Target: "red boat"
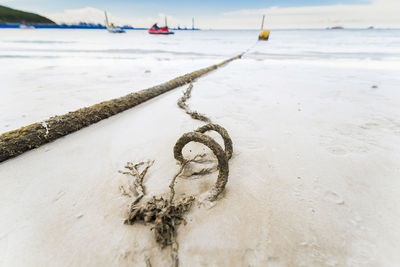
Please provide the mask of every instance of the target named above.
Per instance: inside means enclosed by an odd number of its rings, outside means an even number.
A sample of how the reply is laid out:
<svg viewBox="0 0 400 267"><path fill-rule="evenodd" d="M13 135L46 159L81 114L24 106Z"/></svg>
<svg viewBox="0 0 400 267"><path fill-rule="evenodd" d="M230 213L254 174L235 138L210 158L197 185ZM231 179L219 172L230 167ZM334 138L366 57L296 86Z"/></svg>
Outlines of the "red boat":
<svg viewBox="0 0 400 267"><path fill-rule="evenodd" d="M158 34L165 35L174 34L174 32L169 31L169 30L168 26L162 27L158 27L157 23L153 25L148 31L150 34Z"/></svg>

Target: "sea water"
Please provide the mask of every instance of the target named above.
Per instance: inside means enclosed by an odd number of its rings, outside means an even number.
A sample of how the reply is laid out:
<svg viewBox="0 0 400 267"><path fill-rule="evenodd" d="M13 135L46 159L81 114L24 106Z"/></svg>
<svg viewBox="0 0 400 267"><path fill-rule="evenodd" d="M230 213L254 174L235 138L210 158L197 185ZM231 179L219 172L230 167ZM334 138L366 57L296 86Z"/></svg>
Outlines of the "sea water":
<svg viewBox="0 0 400 267"><path fill-rule="evenodd" d="M244 60L267 60L273 62L286 62L290 64L329 64L347 66L360 66L368 68L383 68L400 69L400 30L272 30L269 41L257 41L259 30L228 30L176 31L175 35L163 36L150 35L145 31L136 30L128 31L124 34L111 34L104 30L14 29L0 29L0 132L4 132L85 106L147 88L186 73L214 64L247 50ZM243 75L252 75L244 70Z"/></svg>
<svg viewBox="0 0 400 267"><path fill-rule="evenodd" d="M179 57L191 58L196 57L226 57L234 55L251 47L256 42L259 31L251 30L224 30L214 31L210 30L196 31L176 31L175 35L163 36L149 35L146 31L132 30L124 34L111 34L104 30L70 30L42 29L38 30L2 29L0 33L0 58L25 58L45 58L52 59L70 57L78 57L96 59L110 58L125 59L135 59L152 56L167 59ZM378 29L374 30L278 30L272 31L268 45L258 45L254 51L279 59L305 58L309 59L318 58L347 58L384 60L389 59L400 59L400 30L393 29L389 30Z"/></svg>

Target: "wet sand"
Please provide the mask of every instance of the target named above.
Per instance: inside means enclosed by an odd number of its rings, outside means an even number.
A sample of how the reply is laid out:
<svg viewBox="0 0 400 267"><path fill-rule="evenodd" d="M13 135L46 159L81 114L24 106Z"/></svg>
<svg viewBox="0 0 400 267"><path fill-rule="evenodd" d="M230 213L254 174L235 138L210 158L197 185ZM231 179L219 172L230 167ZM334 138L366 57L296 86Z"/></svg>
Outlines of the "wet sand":
<svg viewBox="0 0 400 267"><path fill-rule="evenodd" d="M234 154L229 164L230 172L225 192L213 207L194 206L186 217L187 225L179 227L178 234L180 266L394 266L399 263L400 217L399 197L400 127L400 95L398 88L400 81L394 69L360 64L348 66L330 64L260 60L251 55L194 82L190 108L205 114L228 130L233 142ZM127 177L118 173L128 161L155 160L144 181L149 196L167 194L170 181L179 167L173 156L173 145L182 134L193 130L203 124L193 120L177 107L177 101L182 95L183 87L42 147L0 164L0 262L5 266L145 266L149 258L154 267L170 264L170 251L158 248L148 225L123 225L131 200L121 195L119 187L127 184ZM176 188L178 196L183 193L199 195L209 190L216 181L216 173L200 179L178 180ZM194 154L203 148L198 145L191 145Z"/></svg>

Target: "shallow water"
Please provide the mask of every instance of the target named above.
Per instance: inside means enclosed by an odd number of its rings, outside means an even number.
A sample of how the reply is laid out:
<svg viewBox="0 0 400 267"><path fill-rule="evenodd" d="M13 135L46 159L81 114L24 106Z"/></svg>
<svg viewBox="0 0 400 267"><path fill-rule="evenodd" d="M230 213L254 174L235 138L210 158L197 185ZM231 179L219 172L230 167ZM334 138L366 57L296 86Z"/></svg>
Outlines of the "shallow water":
<svg viewBox="0 0 400 267"><path fill-rule="evenodd" d="M27 30L13 29L0 29L0 74L1 78L0 95L0 133L59 114L155 85L178 76L221 61L244 51L248 51L245 57L249 59L294 63L298 62L349 67L356 65L365 68L400 69L400 30L277 30L272 32L269 42L257 42L258 31L245 30L207 31L178 31L172 36L158 36L150 35L145 31L129 31L125 34L110 34L104 30L68 30L46 29Z"/></svg>
<svg viewBox="0 0 400 267"><path fill-rule="evenodd" d="M109 34L103 30L57 30L51 29L33 30L3 29L0 38L0 57L24 56L80 57L115 57L123 59L152 56L167 57L171 59L177 56L224 57L239 53L253 46L257 39L258 31L246 30L194 31L176 31L174 36L158 36L150 35L145 31L129 31L125 34ZM352 58L362 59L371 58L376 60L391 59L400 59L400 30L277 30L271 32L271 37L267 45L258 45L252 51L259 55L271 56L281 59L291 59L295 57L330 58Z"/></svg>

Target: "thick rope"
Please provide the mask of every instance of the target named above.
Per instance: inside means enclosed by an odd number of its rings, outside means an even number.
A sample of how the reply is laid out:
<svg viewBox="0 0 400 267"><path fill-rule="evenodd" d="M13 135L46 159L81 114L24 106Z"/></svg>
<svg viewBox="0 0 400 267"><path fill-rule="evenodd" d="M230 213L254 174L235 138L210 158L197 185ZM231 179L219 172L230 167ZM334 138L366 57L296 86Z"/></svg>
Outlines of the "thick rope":
<svg viewBox="0 0 400 267"><path fill-rule="evenodd" d="M228 180L229 171L228 160L227 155L220 145L212 138L202 133L196 131L192 132L186 133L179 138L174 147L174 155L175 159L179 161L182 165L186 162L182 154L182 150L184 146L190 142L197 142L205 145L210 148L216 157L217 157L219 174L215 185L210 192L208 199L210 201L215 201L217 198L223 191Z"/></svg>
<svg viewBox="0 0 400 267"><path fill-rule="evenodd" d="M219 125L210 123L211 124L207 124L197 129L196 132L203 133L204 133L208 131L215 131L220 134L223 139L225 148L225 153L228 160L231 159L233 151L233 148L232 141L226 129Z"/></svg>
<svg viewBox="0 0 400 267"><path fill-rule="evenodd" d="M176 143L173 150L175 159L180 163L180 168L171 181L169 186L170 190L169 198L159 197L154 196L149 200L144 203L139 203L144 195L144 191L143 178L153 161L143 162L136 164L129 163L124 167L131 171L122 173L129 174L135 177L134 188L129 190L135 192L136 197L130 207L128 218L125 220L125 224L133 224L137 222L147 223L151 223L156 242L163 248L168 246L171 247L171 252L172 266L179 267L178 243L176 239L177 227L185 222L183 217L190 209L196 199L194 196L184 197L175 201L175 189L176 179L181 176L185 168L191 163L201 163L205 161L206 154L200 154L188 160L183 157L182 150L189 142L197 142L209 147L217 159L218 163L217 168L205 168L198 172L194 172L190 175L206 175L216 170L220 171L216 182L209 192L206 201L216 201L224 190L228 180L229 170L228 160L232 157L233 150L232 141L226 129L217 124L209 123L194 131L183 134ZM194 119L207 122L212 122L208 117L190 109L186 102L191 96L191 91L193 88L192 82L184 93L183 97L178 100L178 106L181 108ZM214 131L220 134L224 142L225 150L212 138L204 133L210 131ZM129 196L123 188L122 193ZM145 261L150 264L150 258ZM143 171L138 170L142 167Z"/></svg>
<svg viewBox="0 0 400 267"><path fill-rule="evenodd" d="M0 162L2 162L32 149L36 148L95 123L129 109L148 100L160 95L171 90L186 84L220 67L225 65L234 60L241 58L243 53L215 65L210 66L176 78L165 83L118 98L102 102L89 107L82 108L72 112L62 115L53 117L45 121L32 124L0 135Z"/></svg>
<svg viewBox="0 0 400 267"><path fill-rule="evenodd" d="M136 222L151 223L154 225L152 228L157 243L163 248L170 246L171 250L172 266L179 267L178 244L176 240L176 231L178 226L184 222L184 214L188 212L195 200L195 196L184 197L176 202L175 198L175 188L176 180L182 173L189 163L194 162L199 163L204 161L206 154L197 155L192 159L188 160L183 157L182 150L188 143L193 142L201 143L209 148L217 159L218 163L217 168L219 172L217 180L214 186L209 192L206 201L216 201L224 190L228 180L229 170L228 160L232 158L233 151L232 141L227 131L221 126L217 124L211 123L211 119L204 115L190 109L186 102L190 98L193 87L192 82L178 101L178 106L194 119L208 123L192 132L185 133L179 138L174 147L174 156L181 166L179 170L173 178L169 186L170 190L170 198L154 197L148 201L142 204L138 203L144 195L139 193L139 197L135 199L130 208L128 219L124 222L127 224L133 224ZM212 138L204 133L210 131L214 131L220 134L224 142L225 150ZM135 180L134 184L143 189L143 178L137 169L131 175L135 176ZM191 173L191 175L204 175L212 172L215 168L206 168L198 172ZM134 165L132 163L125 166L132 171L132 166L141 166L141 163ZM150 259L146 259L146 264L151 265ZM142 171L146 174L149 165ZM248 53L249 49L244 53ZM144 192L144 189L139 192Z"/></svg>

